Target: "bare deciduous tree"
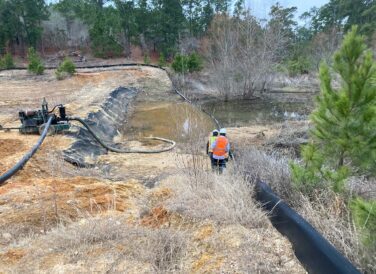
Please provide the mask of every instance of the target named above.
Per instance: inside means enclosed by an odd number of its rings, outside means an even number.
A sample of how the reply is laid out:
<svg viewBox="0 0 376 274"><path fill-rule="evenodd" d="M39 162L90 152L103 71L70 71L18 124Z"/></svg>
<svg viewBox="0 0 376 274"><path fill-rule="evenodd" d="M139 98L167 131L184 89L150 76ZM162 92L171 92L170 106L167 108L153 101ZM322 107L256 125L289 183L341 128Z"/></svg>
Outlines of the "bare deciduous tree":
<svg viewBox="0 0 376 274"><path fill-rule="evenodd" d="M224 15L218 16L214 19L210 31L210 40L208 52L208 56L211 66L212 83L213 83L225 100L235 96L243 96L243 98L251 98L256 90L265 90L268 82L273 78L273 70L276 63L282 56L287 43L286 35L279 24L267 24L263 27L260 21L253 16L247 11L242 18L235 18Z"/></svg>
<svg viewBox="0 0 376 274"><path fill-rule="evenodd" d="M343 34L338 28L334 27L325 32L321 32L317 34L312 40L311 49L312 59L317 69L319 69L320 63L322 60L330 64L332 57L334 53L338 48L342 40Z"/></svg>

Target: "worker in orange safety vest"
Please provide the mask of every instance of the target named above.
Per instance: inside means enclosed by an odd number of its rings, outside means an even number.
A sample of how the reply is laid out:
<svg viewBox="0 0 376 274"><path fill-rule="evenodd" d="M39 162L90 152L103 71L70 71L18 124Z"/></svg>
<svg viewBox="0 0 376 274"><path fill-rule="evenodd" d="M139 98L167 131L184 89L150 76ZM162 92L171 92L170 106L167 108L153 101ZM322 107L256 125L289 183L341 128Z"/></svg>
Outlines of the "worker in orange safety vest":
<svg viewBox="0 0 376 274"><path fill-rule="evenodd" d="M226 162L229 156L230 148L230 144L226 136L226 128L221 128L219 134L220 132L220 136L216 139L212 145L212 166L217 168L218 166L219 170L220 175L226 167Z"/></svg>

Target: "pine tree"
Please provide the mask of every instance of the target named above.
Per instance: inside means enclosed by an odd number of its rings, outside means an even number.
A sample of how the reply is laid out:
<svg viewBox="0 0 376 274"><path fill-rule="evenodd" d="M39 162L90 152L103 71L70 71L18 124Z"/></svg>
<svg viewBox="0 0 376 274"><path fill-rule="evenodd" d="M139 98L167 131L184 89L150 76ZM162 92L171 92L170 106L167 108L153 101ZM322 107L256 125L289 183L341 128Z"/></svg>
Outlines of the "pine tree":
<svg viewBox="0 0 376 274"><path fill-rule="evenodd" d="M208 29L214 16L214 10L211 3L211 0L205 0L207 1L203 1L203 8L201 18L201 25L203 26L203 30L205 33Z"/></svg>
<svg viewBox="0 0 376 274"><path fill-rule="evenodd" d="M185 18L183 14L183 9L180 1L176 0L160 0L158 5L155 6L155 15L154 34L157 41L157 48L167 57L171 56L175 52L179 36L183 29Z"/></svg>
<svg viewBox="0 0 376 274"><path fill-rule="evenodd" d="M41 25L42 21L49 19L49 13L45 1L41 0L12 0L6 1L2 0L0 3L0 48L5 47L9 42L11 45L16 41L21 40L27 42L29 46L36 47L37 43L41 37L43 29Z"/></svg>
<svg viewBox="0 0 376 274"><path fill-rule="evenodd" d="M40 57L39 56L36 52L34 48L33 49L32 47L28 49L28 60L29 62L28 67L28 71L29 71L37 75L39 75L43 74L45 68Z"/></svg>
<svg viewBox="0 0 376 274"><path fill-rule="evenodd" d="M200 20L201 2L197 0L183 0L182 2L185 18L186 16L187 23L187 27L191 36L196 35L201 32Z"/></svg>
<svg viewBox="0 0 376 274"><path fill-rule="evenodd" d="M243 14L244 16L245 10L245 0L237 0L234 5L234 13L233 11L235 18L240 18Z"/></svg>
<svg viewBox="0 0 376 274"><path fill-rule="evenodd" d="M325 64L321 64L320 71L321 93L318 97L316 108L310 117L314 128L311 132L311 143L302 150L305 167L292 166L294 178L303 183L313 183L324 180L334 182L334 190L340 191L343 187L342 182L348 172L376 175L376 64L370 51L366 49L363 37L358 35L357 27L353 27L351 31L346 35L340 50L335 53L334 58L333 70L341 77L341 87L336 90L332 85L332 80L329 67Z"/></svg>

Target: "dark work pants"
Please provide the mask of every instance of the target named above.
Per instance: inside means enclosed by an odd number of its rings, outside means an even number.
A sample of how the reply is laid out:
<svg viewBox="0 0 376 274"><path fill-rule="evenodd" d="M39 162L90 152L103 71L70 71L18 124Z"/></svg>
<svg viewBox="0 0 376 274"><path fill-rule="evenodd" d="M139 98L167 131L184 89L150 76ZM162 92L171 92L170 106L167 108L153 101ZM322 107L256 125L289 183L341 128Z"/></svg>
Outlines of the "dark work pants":
<svg viewBox="0 0 376 274"><path fill-rule="evenodd" d="M226 161L225 159L221 160L215 159L212 157L211 158L212 165L212 169L216 169L218 168L220 175L226 167Z"/></svg>

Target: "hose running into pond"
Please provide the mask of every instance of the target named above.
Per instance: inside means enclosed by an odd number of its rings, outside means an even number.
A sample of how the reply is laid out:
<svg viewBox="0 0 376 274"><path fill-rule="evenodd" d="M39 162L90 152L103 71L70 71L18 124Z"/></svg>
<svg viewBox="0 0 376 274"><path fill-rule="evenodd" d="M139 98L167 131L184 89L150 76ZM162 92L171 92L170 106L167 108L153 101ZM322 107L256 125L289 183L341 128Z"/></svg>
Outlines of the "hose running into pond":
<svg viewBox="0 0 376 274"><path fill-rule="evenodd" d="M6 181L23 168L23 167L28 161L36 152L39 149L43 142L47 134L53 118L54 117L50 116L40 137L37 142L28 153L25 154L21 160L17 163L10 169L0 176L0 186L4 185Z"/></svg>
<svg viewBox="0 0 376 274"><path fill-rule="evenodd" d="M220 130L221 126L219 122L212 114L205 110L200 107L198 107L190 100L184 95L176 88L174 86L174 91L187 102L193 106L198 108L203 112L209 116L214 122L216 125L218 130ZM174 82L171 80L170 78L171 82ZM163 67L162 69L164 70ZM169 77L171 78L170 75Z"/></svg>
<svg viewBox="0 0 376 274"><path fill-rule="evenodd" d="M68 117L68 120L73 121L77 121L81 123L88 131L100 145L110 151L118 153L142 153L146 154L159 153L165 152L171 150L176 146L176 142L175 141L159 137L144 137L145 139L158 140L170 144L169 146L161 149L152 149L148 150L134 149L121 149L113 147L110 146L103 142L84 120L78 117Z"/></svg>

